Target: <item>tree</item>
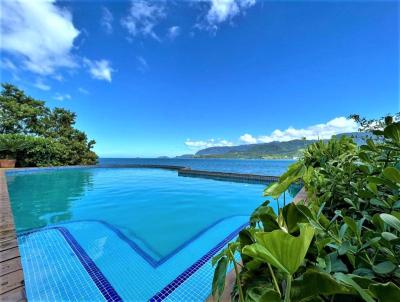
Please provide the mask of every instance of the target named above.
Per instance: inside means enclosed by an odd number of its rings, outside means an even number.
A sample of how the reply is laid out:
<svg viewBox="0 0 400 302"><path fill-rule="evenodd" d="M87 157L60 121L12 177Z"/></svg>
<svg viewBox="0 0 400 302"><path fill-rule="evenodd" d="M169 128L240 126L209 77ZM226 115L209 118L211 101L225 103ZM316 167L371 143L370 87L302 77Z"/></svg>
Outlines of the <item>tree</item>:
<svg viewBox="0 0 400 302"><path fill-rule="evenodd" d="M25 95L23 91L10 84L2 84L3 90L0 96L0 134L41 134L44 130L43 118L50 114L50 109L45 106L43 101L36 100L30 97Z"/></svg>
<svg viewBox="0 0 400 302"><path fill-rule="evenodd" d="M368 119L357 114L353 114L349 116L349 118L354 120L358 125L359 123L359 131L364 132L372 132L377 130L381 130L386 126L392 124L392 123L400 120L400 112L393 115L389 114L383 117L376 119Z"/></svg>
<svg viewBox="0 0 400 302"><path fill-rule="evenodd" d="M95 140L88 140L87 136L84 132L74 128L76 120L76 114L64 108L55 108L52 110L46 106L44 101L37 100L27 95L21 90L10 84L2 84L3 89L0 95L0 136L5 136L8 140L12 139L13 135L22 135L30 146L23 152L17 153L17 164L38 166L49 165L66 165L95 164L97 161L97 156L92 150ZM7 150L3 150L0 155L6 156Z"/></svg>

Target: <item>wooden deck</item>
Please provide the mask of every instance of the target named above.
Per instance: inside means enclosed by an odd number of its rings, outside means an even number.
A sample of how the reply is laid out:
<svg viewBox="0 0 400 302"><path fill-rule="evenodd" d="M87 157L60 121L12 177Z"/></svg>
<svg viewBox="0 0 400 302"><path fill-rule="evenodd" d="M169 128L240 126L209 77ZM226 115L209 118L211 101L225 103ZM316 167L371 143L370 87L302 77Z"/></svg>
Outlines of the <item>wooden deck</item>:
<svg viewBox="0 0 400 302"><path fill-rule="evenodd" d="M13 301L26 301L24 284L24 280L20 258L14 222L9 200L9 198L4 170L0 169L0 301L4 302Z"/></svg>

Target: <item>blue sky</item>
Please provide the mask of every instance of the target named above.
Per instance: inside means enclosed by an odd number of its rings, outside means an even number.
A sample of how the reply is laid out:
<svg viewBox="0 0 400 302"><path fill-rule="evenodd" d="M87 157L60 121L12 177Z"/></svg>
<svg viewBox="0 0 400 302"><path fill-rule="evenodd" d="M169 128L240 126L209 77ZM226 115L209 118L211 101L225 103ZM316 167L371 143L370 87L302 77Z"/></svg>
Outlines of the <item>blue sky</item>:
<svg viewBox="0 0 400 302"><path fill-rule="evenodd" d="M271 1L237 0L181 2L161 1L2 1L1 26L1 81L15 84L34 97L47 101L48 105L68 108L78 114L77 126L98 142L95 149L101 156L115 157L176 155L190 153L207 146L268 142L274 140L282 141L305 136L309 138L328 137L333 134L355 130L357 126L344 118L353 112L372 118L399 111L399 1Z"/></svg>

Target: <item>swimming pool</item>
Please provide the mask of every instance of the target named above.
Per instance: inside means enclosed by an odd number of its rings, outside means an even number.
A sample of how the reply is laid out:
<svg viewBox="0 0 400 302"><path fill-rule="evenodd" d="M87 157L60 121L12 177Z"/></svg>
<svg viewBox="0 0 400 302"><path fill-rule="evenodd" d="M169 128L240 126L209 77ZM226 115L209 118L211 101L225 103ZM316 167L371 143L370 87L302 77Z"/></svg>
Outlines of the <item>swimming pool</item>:
<svg viewBox="0 0 400 302"><path fill-rule="evenodd" d="M30 301L59 301L64 300L89 301L158 301L162 300L181 301L203 301L209 295L213 271L209 261L222 247L235 238L239 230L245 226L251 213L264 199L262 193L265 185L242 183L190 177L179 177L176 171L156 169L110 168L76 168L71 169L37 170L30 172L7 172L7 180L12 209L18 234L18 239L24 272L27 296ZM292 198L287 194L286 202Z"/></svg>

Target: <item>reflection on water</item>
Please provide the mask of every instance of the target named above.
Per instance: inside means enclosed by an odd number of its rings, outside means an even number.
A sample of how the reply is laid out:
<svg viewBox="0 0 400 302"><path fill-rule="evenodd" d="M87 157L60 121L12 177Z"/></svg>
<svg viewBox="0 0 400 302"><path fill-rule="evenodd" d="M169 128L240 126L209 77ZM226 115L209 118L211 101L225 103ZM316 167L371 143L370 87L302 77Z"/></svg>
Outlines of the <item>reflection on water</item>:
<svg viewBox="0 0 400 302"><path fill-rule="evenodd" d="M13 213L18 231L79 219L101 219L120 226L130 232L130 227L133 222L137 226L142 224L148 230L148 220L159 220L158 213L153 207L149 207L149 203L155 196L159 197L158 207L168 203L167 208L162 211L166 216L162 220L172 216L180 218L181 223L187 215L186 211L193 205L196 213L207 213L210 223L224 216L249 214L259 203L264 185L237 186L225 181L216 182L210 181L197 183L194 178L180 178L175 171L159 171L160 176L151 171L107 169L108 173L102 169L64 169L30 173L8 174L7 179ZM291 185L285 197L293 198L301 188L301 185ZM178 223L169 222L165 227ZM208 220L203 217L198 223Z"/></svg>
<svg viewBox="0 0 400 302"><path fill-rule="evenodd" d="M7 176L12 207L18 231L64 222L84 220L101 220L115 227L131 240L143 242L158 255L167 255L186 242L215 223L232 216L247 216L266 199L262 195L265 185L241 183L226 181L217 181L205 178L179 177L176 171L169 171L157 169L101 168L88 168L84 169L67 169L46 171L24 174L11 174ZM270 204L276 211L278 204L283 205L283 196L278 202ZM285 202L290 202L291 196L295 191L291 188L290 193L286 195Z"/></svg>
<svg viewBox="0 0 400 302"><path fill-rule="evenodd" d="M92 188L93 184L93 170L89 169L67 169L60 171L55 170L44 172L39 172L24 174L11 174L7 176L8 186L13 213L18 231L32 228L41 227L51 224L71 220L71 209L73 202L84 196L86 192ZM27 198L27 192L30 197Z"/></svg>
<svg viewBox="0 0 400 302"><path fill-rule="evenodd" d="M179 177L176 171L169 171L157 169L101 168L85 168L81 169L68 169L45 171L24 174L20 173L7 175L10 195L17 231L25 230L63 222L100 220L115 227L132 240L142 242L158 255L167 255L198 234L217 222L235 216L247 216L266 199L263 196L264 184L253 184L225 181L217 181L206 178ZM270 203L276 211L278 206L290 201L299 188L293 186L285 196L281 196L278 201Z"/></svg>

